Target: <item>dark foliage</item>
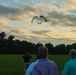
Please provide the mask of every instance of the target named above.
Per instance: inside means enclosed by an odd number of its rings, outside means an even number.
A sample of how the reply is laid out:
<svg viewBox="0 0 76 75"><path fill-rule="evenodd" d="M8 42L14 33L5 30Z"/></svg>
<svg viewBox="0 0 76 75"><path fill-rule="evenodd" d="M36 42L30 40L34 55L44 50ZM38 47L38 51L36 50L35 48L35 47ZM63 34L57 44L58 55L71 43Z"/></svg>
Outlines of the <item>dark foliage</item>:
<svg viewBox="0 0 76 75"><path fill-rule="evenodd" d="M27 52L34 54L37 54L38 48L39 46L43 46L43 44L39 42L40 43L35 44L24 40L23 41L17 40L19 39L15 40L14 41L15 36L11 35L7 38L6 39L6 35L5 32L1 32L0 35L0 54L25 54ZM72 48L76 49L76 43L70 44L72 45L66 45L64 44L56 45L54 48L53 44L49 43L46 43L45 45L48 49L49 50L49 54L68 54L71 48L72 50Z"/></svg>

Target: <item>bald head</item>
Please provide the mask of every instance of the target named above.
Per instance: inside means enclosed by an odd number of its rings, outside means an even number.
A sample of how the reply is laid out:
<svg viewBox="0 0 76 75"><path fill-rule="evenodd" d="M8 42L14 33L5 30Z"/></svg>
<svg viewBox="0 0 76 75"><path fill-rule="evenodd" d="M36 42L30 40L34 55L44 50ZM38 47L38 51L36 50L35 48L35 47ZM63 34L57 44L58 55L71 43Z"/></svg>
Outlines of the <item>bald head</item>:
<svg viewBox="0 0 76 75"><path fill-rule="evenodd" d="M38 53L41 59L42 58L47 58L48 53L48 49L46 47L42 46L41 45L38 49Z"/></svg>
<svg viewBox="0 0 76 75"><path fill-rule="evenodd" d="M69 53L70 57L72 58L76 58L76 50L75 49L71 49Z"/></svg>

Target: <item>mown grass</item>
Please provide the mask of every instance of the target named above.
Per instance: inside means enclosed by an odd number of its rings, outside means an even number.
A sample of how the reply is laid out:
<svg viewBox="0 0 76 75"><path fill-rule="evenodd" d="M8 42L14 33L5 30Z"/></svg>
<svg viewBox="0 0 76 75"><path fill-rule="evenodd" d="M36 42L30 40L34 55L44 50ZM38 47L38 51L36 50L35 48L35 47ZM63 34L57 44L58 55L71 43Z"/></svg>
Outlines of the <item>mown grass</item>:
<svg viewBox="0 0 76 75"><path fill-rule="evenodd" d="M0 55L0 75L24 75L24 64L23 60L22 55ZM67 55L49 55L48 57L49 59L54 61L54 63L55 61L58 67L59 72L63 69L65 62L67 62L69 60L69 56ZM36 60L36 55L32 55L32 58L30 62L32 63L32 62Z"/></svg>

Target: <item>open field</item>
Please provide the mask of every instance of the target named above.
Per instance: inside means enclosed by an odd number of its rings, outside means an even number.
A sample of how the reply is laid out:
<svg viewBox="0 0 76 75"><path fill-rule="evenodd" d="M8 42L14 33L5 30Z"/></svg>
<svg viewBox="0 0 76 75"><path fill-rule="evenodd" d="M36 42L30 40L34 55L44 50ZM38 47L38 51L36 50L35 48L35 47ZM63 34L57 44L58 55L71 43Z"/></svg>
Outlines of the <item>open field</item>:
<svg viewBox="0 0 76 75"><path fill-rule="evenodd" d="M22 55L0 55L0 75L24 75L24 64L23 60ZM58 67L59 72L62 70L65 63L66 62L69 60L69 56L67 55L49 55L49 57L48 55L49 59L54 61L54 63L55 61ZM36 60L36 56L34 55L32 55L31 63L32 62Z"/></svg>

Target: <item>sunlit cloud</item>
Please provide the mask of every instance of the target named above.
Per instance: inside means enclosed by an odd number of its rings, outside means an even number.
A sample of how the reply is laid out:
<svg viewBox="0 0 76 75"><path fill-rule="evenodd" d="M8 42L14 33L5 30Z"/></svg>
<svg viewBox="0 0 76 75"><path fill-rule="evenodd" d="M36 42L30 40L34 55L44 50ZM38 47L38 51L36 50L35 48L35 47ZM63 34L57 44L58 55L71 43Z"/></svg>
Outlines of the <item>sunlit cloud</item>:
<svg viewBox="0 0 76 75"><path fill-rule="evenodd" d="M0 20L0 31L3 31L9 27L8 23L5 21Z"/></svg>
<svg viewBox="0 0 76 75"><path fill-rule="evenodd" d="M0 31L6 30L6 33L7 31L9 36L10 34L15 36L16 38L23 39L31 40L31 41L35 39L39 40L40 41L47 41L48 38L48 41L52 41L53 40L54 42L57 41L55 42L62 41L60 42L64 41L71 42L69 41L75 42L76 40L76 29L75 31L76 27L76 1L74 0L65 0L61 3L66 3L64 4L55 3L58 1L56 0L50 0L50 1L51 4L48 3L46 6L46 3L40 2L37 4L31 5L26 3L22 3L18 4L13 7L8 4L4 5L6 4L0 4ZM40 17L41 15L45 16L47 18L47 22L43 22L43 20L41 24L35 23L38 21L36 20L35 19L34 23L31 23L32 18L35 16L36 16ZM13 25L13 21L15 25L15 23L21 23L19 22L23 23L23 24L21 28L16 24L16 25L17 26ZM33 2L37 2L39 0L33 0ZM14 0L15 2L19 2L19 0ZM10 22L8 21L9 19L10 21Z"/></svg>
<svg viewBox="0 0 76 75"><path fill-rule="evenodd" d="M70 31L75 34L76 33L76 29L74 30Z"/></svg>

